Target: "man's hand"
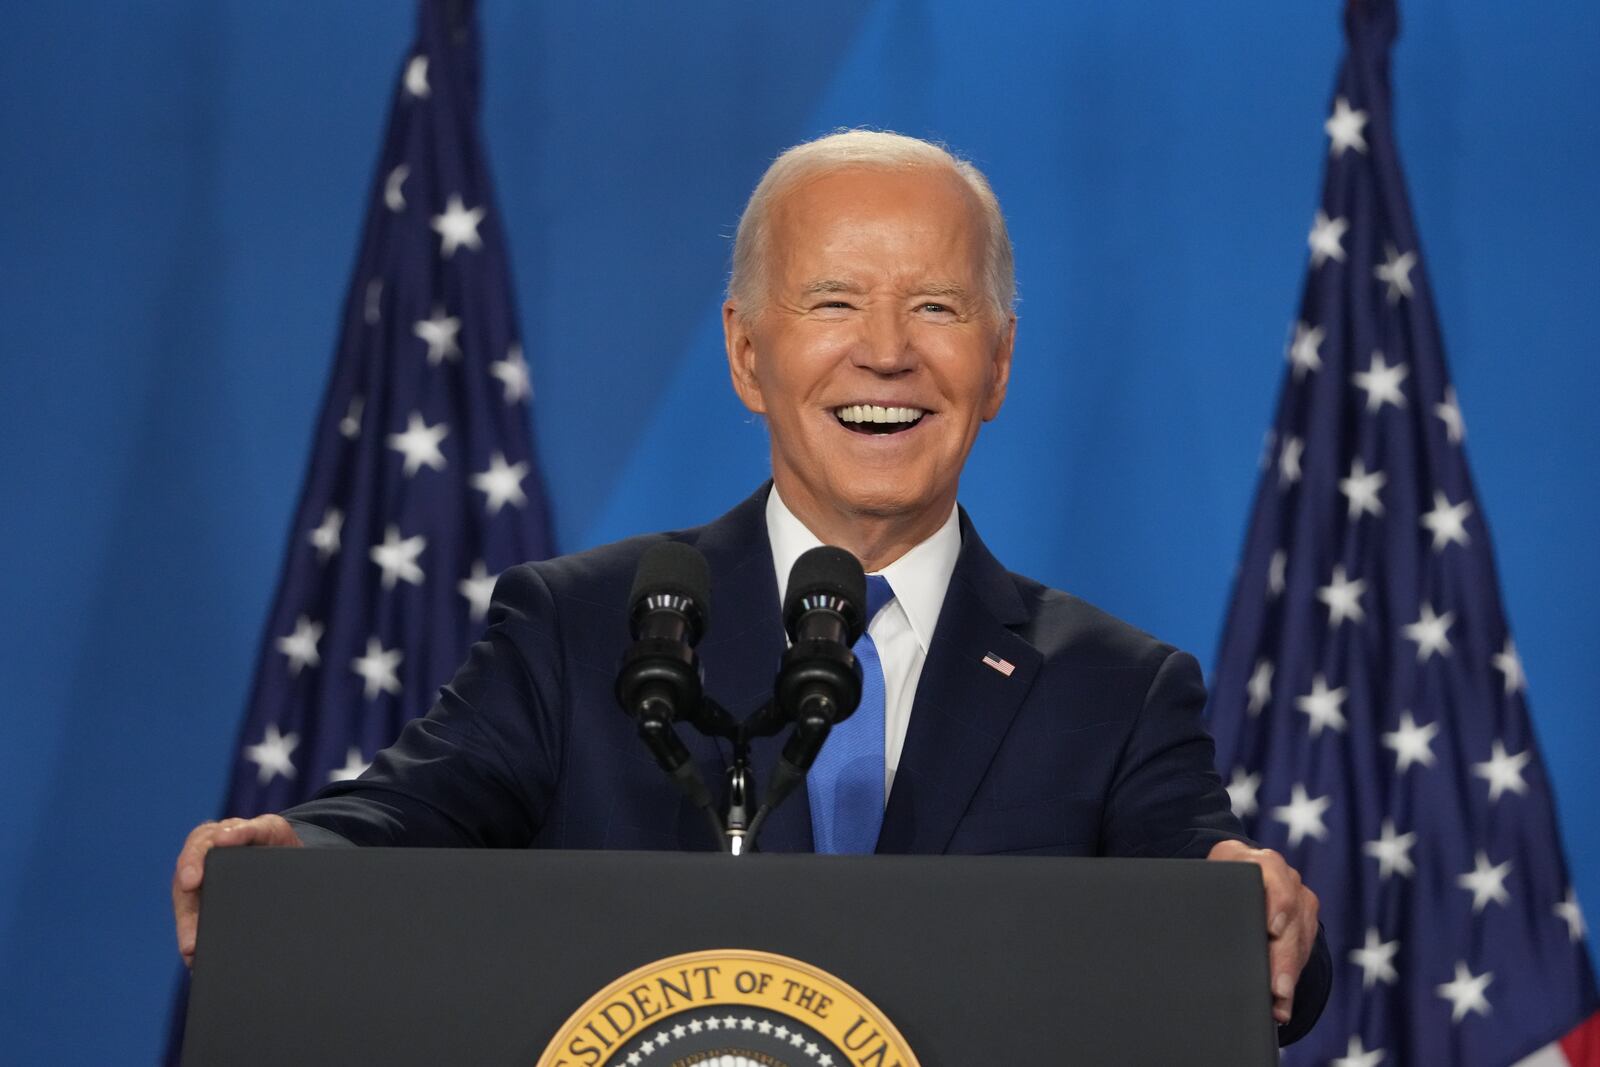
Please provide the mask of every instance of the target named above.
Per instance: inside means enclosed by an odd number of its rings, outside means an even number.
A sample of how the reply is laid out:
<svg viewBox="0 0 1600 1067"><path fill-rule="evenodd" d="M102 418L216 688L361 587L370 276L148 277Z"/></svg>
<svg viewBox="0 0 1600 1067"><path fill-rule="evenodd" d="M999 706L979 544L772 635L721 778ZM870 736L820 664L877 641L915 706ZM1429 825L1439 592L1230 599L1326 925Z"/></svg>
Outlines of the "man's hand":
<svg viewBox="0 0 1600 1067"><path fill-rule="evenodd" d="M1206 858L1213 860L1255 863L1260 867L1265 890L1273 1017L1281 1026L1291 1018L1295 985L1313 949L1318 931L1319 902L1315 893L1303 885L1300 875L1272 850L1251 848L1239 840L1226 840L1213 847Z"/></svg>
<svg viewBox="0 0 1600 1067"><path fill-rule="evenodd" d="M201 884L203 879L205 855L214 847L257 846L301 846L302 842L286 820L274 813L249 819L236 818L201 824L190 833L177 859L172 884L172 896L179 951L186 966L192 966L196 943Z"/></svg>

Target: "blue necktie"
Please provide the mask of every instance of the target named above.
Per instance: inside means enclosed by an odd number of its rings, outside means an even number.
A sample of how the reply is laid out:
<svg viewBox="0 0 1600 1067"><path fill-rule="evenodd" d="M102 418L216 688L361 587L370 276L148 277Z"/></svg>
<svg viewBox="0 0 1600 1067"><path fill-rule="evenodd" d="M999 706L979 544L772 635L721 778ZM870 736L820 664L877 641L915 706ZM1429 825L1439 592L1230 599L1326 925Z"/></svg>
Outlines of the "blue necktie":
<svg viewBox="0 0 1600 1067"><path fill-rule="evenodd" d="M844 722L834 727L809 773L807 781L816 853L857 854L874 852L885 808L885 681L879 656L873 640L864 630L853 650L864 672L862 698L856 711ZM871 574L867 578L867 624L895 596L886 578Z"/></svg>

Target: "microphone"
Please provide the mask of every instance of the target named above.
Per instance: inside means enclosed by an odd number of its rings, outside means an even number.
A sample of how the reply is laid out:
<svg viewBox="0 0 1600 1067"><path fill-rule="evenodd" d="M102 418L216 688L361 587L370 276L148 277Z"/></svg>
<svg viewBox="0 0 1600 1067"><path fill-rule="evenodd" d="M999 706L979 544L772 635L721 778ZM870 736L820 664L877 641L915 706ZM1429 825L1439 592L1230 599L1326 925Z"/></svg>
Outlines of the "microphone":
<svg viewBox="0 0 1600 1067"><path fill-rule="evenodd" d="M784 605L784 621L791 643L782 660L775 686L774 700L779 716L796 724L775 767L763 801L745 836L753 842L767 816L803 781L833 726L851 716L861 699L863 672L851 649L865 627L866 580L859 561L849 552L833 546L819 546L801 555L791 570Z"/></svg>
<svg viewBox="0 0 1600 1067"><path fill-rule="evenodd" d="M697 711L703 694L698 659L693 649L705 631L709 598L709 567L699 551L682 542L664 541L651 545L640 559L629 600L629 626L634 642L625 654L615 682L616 697L626 713L642 724L656 719L669 724Z"/></svg>
<svg viewBox="0 0 1600 1067"><path fill-rule="evenodd" d="M630 596L629 625L633 643L625 653L615 681L615 695L624 712L637 722L639 736L677 787L705 812L720 842L723 830L708 788L673 726L678 719L700 716L703 692L699 661L693 649L706 629L709 598L709 568L702 554L692 546L679 542L665 541L650 545L639 562Z"/></svg>
<svg viewBox="0 0 1600 1067"><path fill-rule="evenodd" d="M851 650L864 629L865 577L859 561L847 550L831 546L819 546L801 555L791 570L784 606L784 621L791 643L782 661L774 693L781 712L799 726L830 727L852 715L861 697L862 672Z"/></svg>

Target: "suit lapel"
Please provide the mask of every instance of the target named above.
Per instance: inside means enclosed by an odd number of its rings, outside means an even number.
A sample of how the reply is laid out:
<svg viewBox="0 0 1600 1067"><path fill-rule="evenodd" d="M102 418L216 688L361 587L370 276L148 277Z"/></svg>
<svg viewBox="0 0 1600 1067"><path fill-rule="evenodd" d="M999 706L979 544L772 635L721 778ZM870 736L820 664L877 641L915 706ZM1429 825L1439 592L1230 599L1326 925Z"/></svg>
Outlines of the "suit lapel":
<svg viewBox="0 0 1600 1067"><path fill-rule="evenodd" d="M748 715L769 698L785 644L775 569L764 515L770 482L728 514L702 529L695 543L707 559L711 575L711 624L698 649L710 695L738 719ZM771 815L762 832L762 845L765 851L811 851L812 842L808 799L803 786ZM769 780L785 735L753 742L752 758L758 786L757 803ZM697 759L719 759L724 770L732 757L730 744L703 739L692 728L681 731ZM725 798L726 782L709 782L719 801Z"/></svg>
<svg viewBox="0 0 1600 1067"><path fill-rule="evenodd" d="M942 853L984 776L1041 664L1040 652L1010 629L1030 618L1010 576L981 542L963 509L961 515L962 547L918 683L908 730L877 847L878 853ZM987 654L1012 665L1010 675L983 662Z"/></svg>

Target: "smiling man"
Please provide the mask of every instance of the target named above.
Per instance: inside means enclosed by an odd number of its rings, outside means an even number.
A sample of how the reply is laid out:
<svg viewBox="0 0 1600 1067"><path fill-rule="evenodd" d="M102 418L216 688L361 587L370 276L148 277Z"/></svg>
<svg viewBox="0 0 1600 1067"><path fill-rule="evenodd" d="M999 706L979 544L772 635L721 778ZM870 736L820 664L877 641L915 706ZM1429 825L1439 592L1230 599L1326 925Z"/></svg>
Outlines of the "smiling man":
<svg viewBox="0 0 1600 1067"><path fill-rule="evenodd" d="M717 622L699 648L710 695L740 713L764 701L784 646L778 599L797 557L820 542L848 548L869 571L869 626L857 650L875 696L835 730L798 798L771 816L762 840L768 851L995 853L1185 857L1257 863L1266 889L1273 1013L1287 1042L1309 1030L1327 995L1331 964L1318 932L1316 899L1279 855L1246 843L1212 764L1213 746L1200 721L1205 693L1196 661L1079 600L1003 569L956 503L962 468L983 423L998 416L1008 387L1016 328L1011 247L999 206L983 175L936 145L898 135L853 130L794 147L772 164L740 219L724 321L728 364L736 393L769 427L773 481L727 515L701 528L642 538L508 571L497 587L487 633L426 717L412 723L364 774L289 812L197 827L180 854L172 886L181 952L192 956L204 853L213 846L318 844L701 849L711 845L698 815L646 758L611 693L611 678L625 645L627 592L642 551L663 537L693 543L709 562ZM722 780L723 755L713 742L685 737L708 782ZM755 749L760 780L771 774L776 744Z"/></svg>

